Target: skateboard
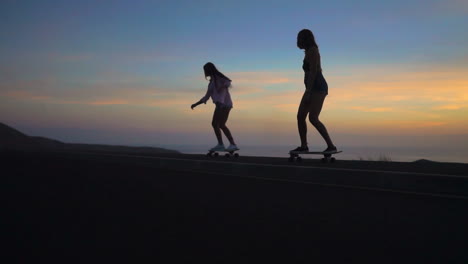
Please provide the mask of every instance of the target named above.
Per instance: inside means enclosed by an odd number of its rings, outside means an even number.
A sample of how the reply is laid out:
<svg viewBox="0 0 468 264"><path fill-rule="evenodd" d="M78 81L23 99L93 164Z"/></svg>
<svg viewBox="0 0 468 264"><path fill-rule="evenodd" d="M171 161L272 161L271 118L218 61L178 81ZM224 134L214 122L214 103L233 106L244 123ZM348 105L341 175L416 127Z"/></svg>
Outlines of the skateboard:
<svg viewBox="0 0 468 264"><path fill-rule="evenodd" d="M231 151L224 150L216 151L209 150L209 151L206 155L206 156L211 157L217 157L219 156L221 152L225 152L224 156L227 158L231 157L232 156L236 158L240 157L239 156L239 154L235 152L239 150Z"/></svg>
<svg viewBox="0 0 468 264"><path fill-rule="evenodd" d="M342 151L325 152L315 151L292 151L290 152L289 153L290 157L288 158L289 162L295 162L293 161L300 162L302 161L302 157L299 156L302 154L316 154L325 156L320 160L324 163L332 162L330 163L332 163L336 161L336 159L331 155L341 153Z"/></svg>

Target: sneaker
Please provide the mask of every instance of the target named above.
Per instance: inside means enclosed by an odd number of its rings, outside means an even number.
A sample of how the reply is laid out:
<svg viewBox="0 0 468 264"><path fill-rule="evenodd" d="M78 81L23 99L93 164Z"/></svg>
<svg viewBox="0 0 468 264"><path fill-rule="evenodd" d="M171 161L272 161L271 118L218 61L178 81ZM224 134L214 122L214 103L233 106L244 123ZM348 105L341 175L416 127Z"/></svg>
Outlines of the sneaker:
<svg viewBox="0 0 468 264"><path fill-rule="evenodd" d="M307 147L299 147L301 146L297 147L297 148L290 151L291 152L305 152L309 151L309 148Z"/></svg>
<svg viewBox="0 0 468 264"><path fill-rule="evenodd" d="M334 145L334 147L329 147L325 150L322 152L327 153L333 153L337 151L337 149Z"/></svg>
<svg viewBox="0 0 468 264"><path fill-rule="evenodd" d="M225 146L223 144L219 144L214 147L209 150L211 151L223 151L225 150Z"/></svg>
<svg viewBox="0 0 468 264"><path fill-rule="evenodd" d="M230 144L228 148L226 148L226 151L230 152L231 151L235 151L240 149L234 144Z"/></svg>

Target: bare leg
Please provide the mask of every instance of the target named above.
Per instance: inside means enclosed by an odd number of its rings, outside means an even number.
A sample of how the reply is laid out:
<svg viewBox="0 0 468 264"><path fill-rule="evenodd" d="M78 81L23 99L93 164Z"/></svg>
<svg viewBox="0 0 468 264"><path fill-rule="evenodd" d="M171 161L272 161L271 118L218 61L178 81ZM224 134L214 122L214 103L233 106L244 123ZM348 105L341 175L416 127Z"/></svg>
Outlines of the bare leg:
<svg viewBox="0 0 468 264"><path fill-rule="evenodd" d="M214 112L212 122L212 126L214 130L214 132L218 141L218 144L223 144L223 142L220 127L220 121L222 118L222 113L221 108L217 107L216 107Z"/></svg>
<svg viewBox="0 0 468 264"><path fill-rule="evenodd" d="M304 93L297 113L297 122L300 139L301 143L301 147L307 147L307 129L306 118L309 111L309 103L306 102L306 99L307 93Z"/></svg>
<svg viewBox="0 0 468 264"><path fill-rule="evenodd" d="M220 125L221 130L222 130L229 141L231 145L236 145L230 131L226 125L226 123L228 119L231 108L221 108L221 112Z"/></svg>
<svg viewBox="0 0 468 264"><path fill-rule="evenodd" d="M319 119L319 117L326 95L325 93L315 92L314 92L312 96L311 96L309 108L309 120L312 124L315 127L326 142L328 147L327 149L332 149L336 148L331 139L325 126Z"/></svg>

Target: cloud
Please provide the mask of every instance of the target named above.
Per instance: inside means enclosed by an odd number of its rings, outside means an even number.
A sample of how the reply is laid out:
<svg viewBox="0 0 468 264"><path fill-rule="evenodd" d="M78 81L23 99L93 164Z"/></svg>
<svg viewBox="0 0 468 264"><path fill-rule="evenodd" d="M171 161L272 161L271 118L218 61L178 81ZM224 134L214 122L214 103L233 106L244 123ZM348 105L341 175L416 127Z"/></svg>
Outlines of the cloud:
<svg viewBox="0 0 468 264"><path fill-rule="evenodd" d="M468 14L468 2L464 0L447 0L442 2L436 1L438 2L434 3L432 7L433 15L440 15L442 14L447 15L464 14Z"/></svg>
<svg viewBox="0 0 468 264"><path fill-rule="evenodd" d="M174 90L170 88L163 88L158 86L157 80L143 76L132 75L112 72L106 72L99 74L99 79L85 79L76 81L68 80L60 80L56 78L45 76L41 78L33 79L19 79L15 78L7 80L0 81L0 96L17 100L35 102L40 101L43 103L58 104L108 105L131 105L148 106L165 105L167 106L179 104L181 99L201 97L195 91L183 88Z"/></svg>
<svg viewBox="0 0 468 264"><path fill-rule="evenodd" d="M337 128L342 130L352 126L353 122L370 131L376 129L377 123L383 130L403 126L409 131L431 127L435 128L446 125L447 131L461 128L452 121L460 118L443 110L464 111L463 105L468 104L467 83L468 70L463 68L449 69L436 69L425 67L415 70L405 65L382 65L378 67L365 67L349 69L340 69L326 73L326 77L329 84L329 95L326 99L322 113L325 119L341 125ZM294 122L297 109L303 92L302 75L288 72L280 73L264 73L260 74L253 72L234 74L230 76L235 82L235 77L239 79L242 85L255 84L259 89L249 92L247 88L240 92L234 88L232 92L236 112L241 116L244 123L248 123L251 129L265 125L272 117L277 127ZM284 89L272 89L267 86L276 83L284 84ZM346 120L356 120L351 123ZM441 105L441 101L448 104Z"/></svg>
<svg viewBox="0 0 468 264"><path fill-rule="evenodd" d="M287 71L283 72L265 72L259 71L257 72L234 72L229 74L229 78L233 79L233 89L240 94L249 94L268 91L271 86L279 85L283 85L286 87L297 82L298 78L295 73Z"/></svg>
<svg viewBox="0 0 468 264"><path fill-rule="evenodd" d="M356 101L367 104L378 103L383 104L403 102L408 106L421 103L428 104L439 101L448 102L468 102L468 69L457 69L453 71L435 71L431 70L423 71L410 71L407 69L403 69L387 67L383 69L379 69L360 68L359 71L351 70L349 76L331 75L329 79L330 95L336 103L347 104Z"/></svg>
<svg viewBox="0 0 468 264"><path fill-rule="evenodd" d="M23 100L38 101L44 101L52 99L52 96L42 95L41 94L28 91L17 90L13 90L11 91L0 92L0 95L7 97Z"/></svg>
<svg viewBox="0 0 468 264"><path fill-rule="evenodd" d="M129 102L125 100L117 99L115 100L97 101L93 101L85 103L85 104L96 105L125 105L129 104Z"/></svg>
<svg viewBox="0 0 468 264"><path fill-rule="evenodd" d="M181 55L177 55L159 52L150 51L148 52L143 52L145 53L140 52L126 53L120 54L116 57L120 60L127 62L141 63L142 62L153 62L160 63L177 62L187 60L187 55L183 56Z"/></svg>
<svg viewBox="0 0 468 264"><path fill-rule="evenodd" d="M448 105L442 105L433 107L434 110L459 110L467 107L467 105L459 105L452 104Z"/></svg>
<svg viewBox="0 0 468 264"><path fill-rule="evenodd" d="M109 53L103 52L99 53L100 54L88 52L66 53L54 52L43 54L41 55L49 60L59 62L89 62L92 60L98 60L111 62L128 63L134 64L135 63L167 63L183 61L188 59L186 53L184 56L175 54L170 54L157 51L141 51L132 49L131 51L127 51L115 52Z"/></svg>
<svg viewBox="0 0 468 264"><path fill-rule="evenodd" d="M85 62L93 59L96 58L96 55L91 53L50 53L46 56L51 60L52 60L60 62Z"/></svg>
<svg viewBox="0 0 468 264"><path fill-rule="evenodd" d="M417 131L424 132L428 127L440 132L468 131L468 123L463 119L468 105L468 70L461 68L438 70L428 68L417 70L391 65L378 67L366 67L347 69L337 69L325 73L329 86L329 94L326 99L321 118L335 131L380 131L397 132L398 128L413 132ZM148 109L143 120L158 119L162 126L178 129L201 122L210 122L213 108L211 101L193 111L188 107L204 95L207 83L203 78L185 77L168 83L172 86L163 85L158 79L109 72L101 74L99 79L76 82L62 81L53 77L35 80L12 80L0 83L0 96L28 102L61 105L65 108L80 105L99 106L101 110L108 106L119 106L118 109L132 113L138 109ZM235 106L231 115L233 124L236 129L259 133L265 130L276 130L285 133L297 130L289 128L295 124L297 109L304 90L302 73L283 71L277 72L235 72L227 75L234 80L231 93ZM137 118L134 114L126 114L125 119Z"/></svg>
<svg viewBox="0 0 468 264"><path fill-rule="evenodd" d="M350 107L350 109L356 110L364 112L389 112L393 111L393 108L389 107L377 107L373 108L358 106L353 106L355 107Z"/></svg>
<svg viewBox="0 0 468 264"><path fill-rule="evenodd" d="M298 108L298 104L296 103L288 103L286 104L278 104L274 105L274 108L278 109L279 111L291 113L297 113Z"/></svg>
<svg viewBox="0 0 468 264"><path fill-rule="evenodd" d="M448 124L447 122L439 121L417 121L415 122L402 122L398 124L399 126L399 127L407 129L424 128L429 128L440 127L444 126Z"/></svg>
<svg viewBox="0 0 468 264"><path fill-rule="evenodd" d="M237 72L231 73L229 77L237 83L247 84L264 85L273 84L286 83L291 82L291 78L287 72L264 72L258 71L260 72Z"/></svg>
<svg viewBox="0 0 468 264"><path fill-rule="evenodd" d="M110 72L98 73L99 78L74 81L62 80L52 77L46 77L28 80L15 79L0 83L0 95L25 101L41 100L45 103L64 104L109 105L135 105L157 107L166 107L173 108L193 103L205 94L207 82L201 82L198 77L195 81L190 78L183 82L190 83L172 87L161 87L157 79L141 76ZM261 98L270 101L276 99L281 102L287 99L288 95L278 94L278 89L272 89L270 85L287 84L291 85L294 81L289 73L273 72L237 72L229 74L234 83L231 91L236 107L242 108L259 101L255 98ZM200 82L203 89L196 89L192 88L195 82Z"/></svg>

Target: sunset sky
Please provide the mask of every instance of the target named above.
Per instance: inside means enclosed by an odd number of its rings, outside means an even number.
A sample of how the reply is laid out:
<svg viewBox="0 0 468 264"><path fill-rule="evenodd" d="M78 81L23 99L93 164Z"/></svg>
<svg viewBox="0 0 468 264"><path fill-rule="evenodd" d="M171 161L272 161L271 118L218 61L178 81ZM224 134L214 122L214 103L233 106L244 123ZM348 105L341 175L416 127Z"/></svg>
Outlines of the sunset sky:
<svg viewBox="0 0 468 264"><path fill-rule="evenodd" d="M67 142L98 143L127 145L200 144L214 145L216 141L210 125L214 105L210 102L191 111L190 106L204 95L207 86L202 67L209 60L234 81L231 91L234 105L228 124L239 144L278 144L296 147L299 143L296 124L296 111L304 89L302 63L304 53L296 47L296 35L302 28L313 30L320 48L323 72L329 84L329 92L321 116L337 146L381 144L387 146L441 142L457 146L468 145L468 0L411 0L375 1L368 0L286 1L210 1L206 0L128 1L49 1L7 1L1 1L0 46L0 121L31 135L50 137ZM309 124L309 142L321 147L326 145Z"/></svg>

